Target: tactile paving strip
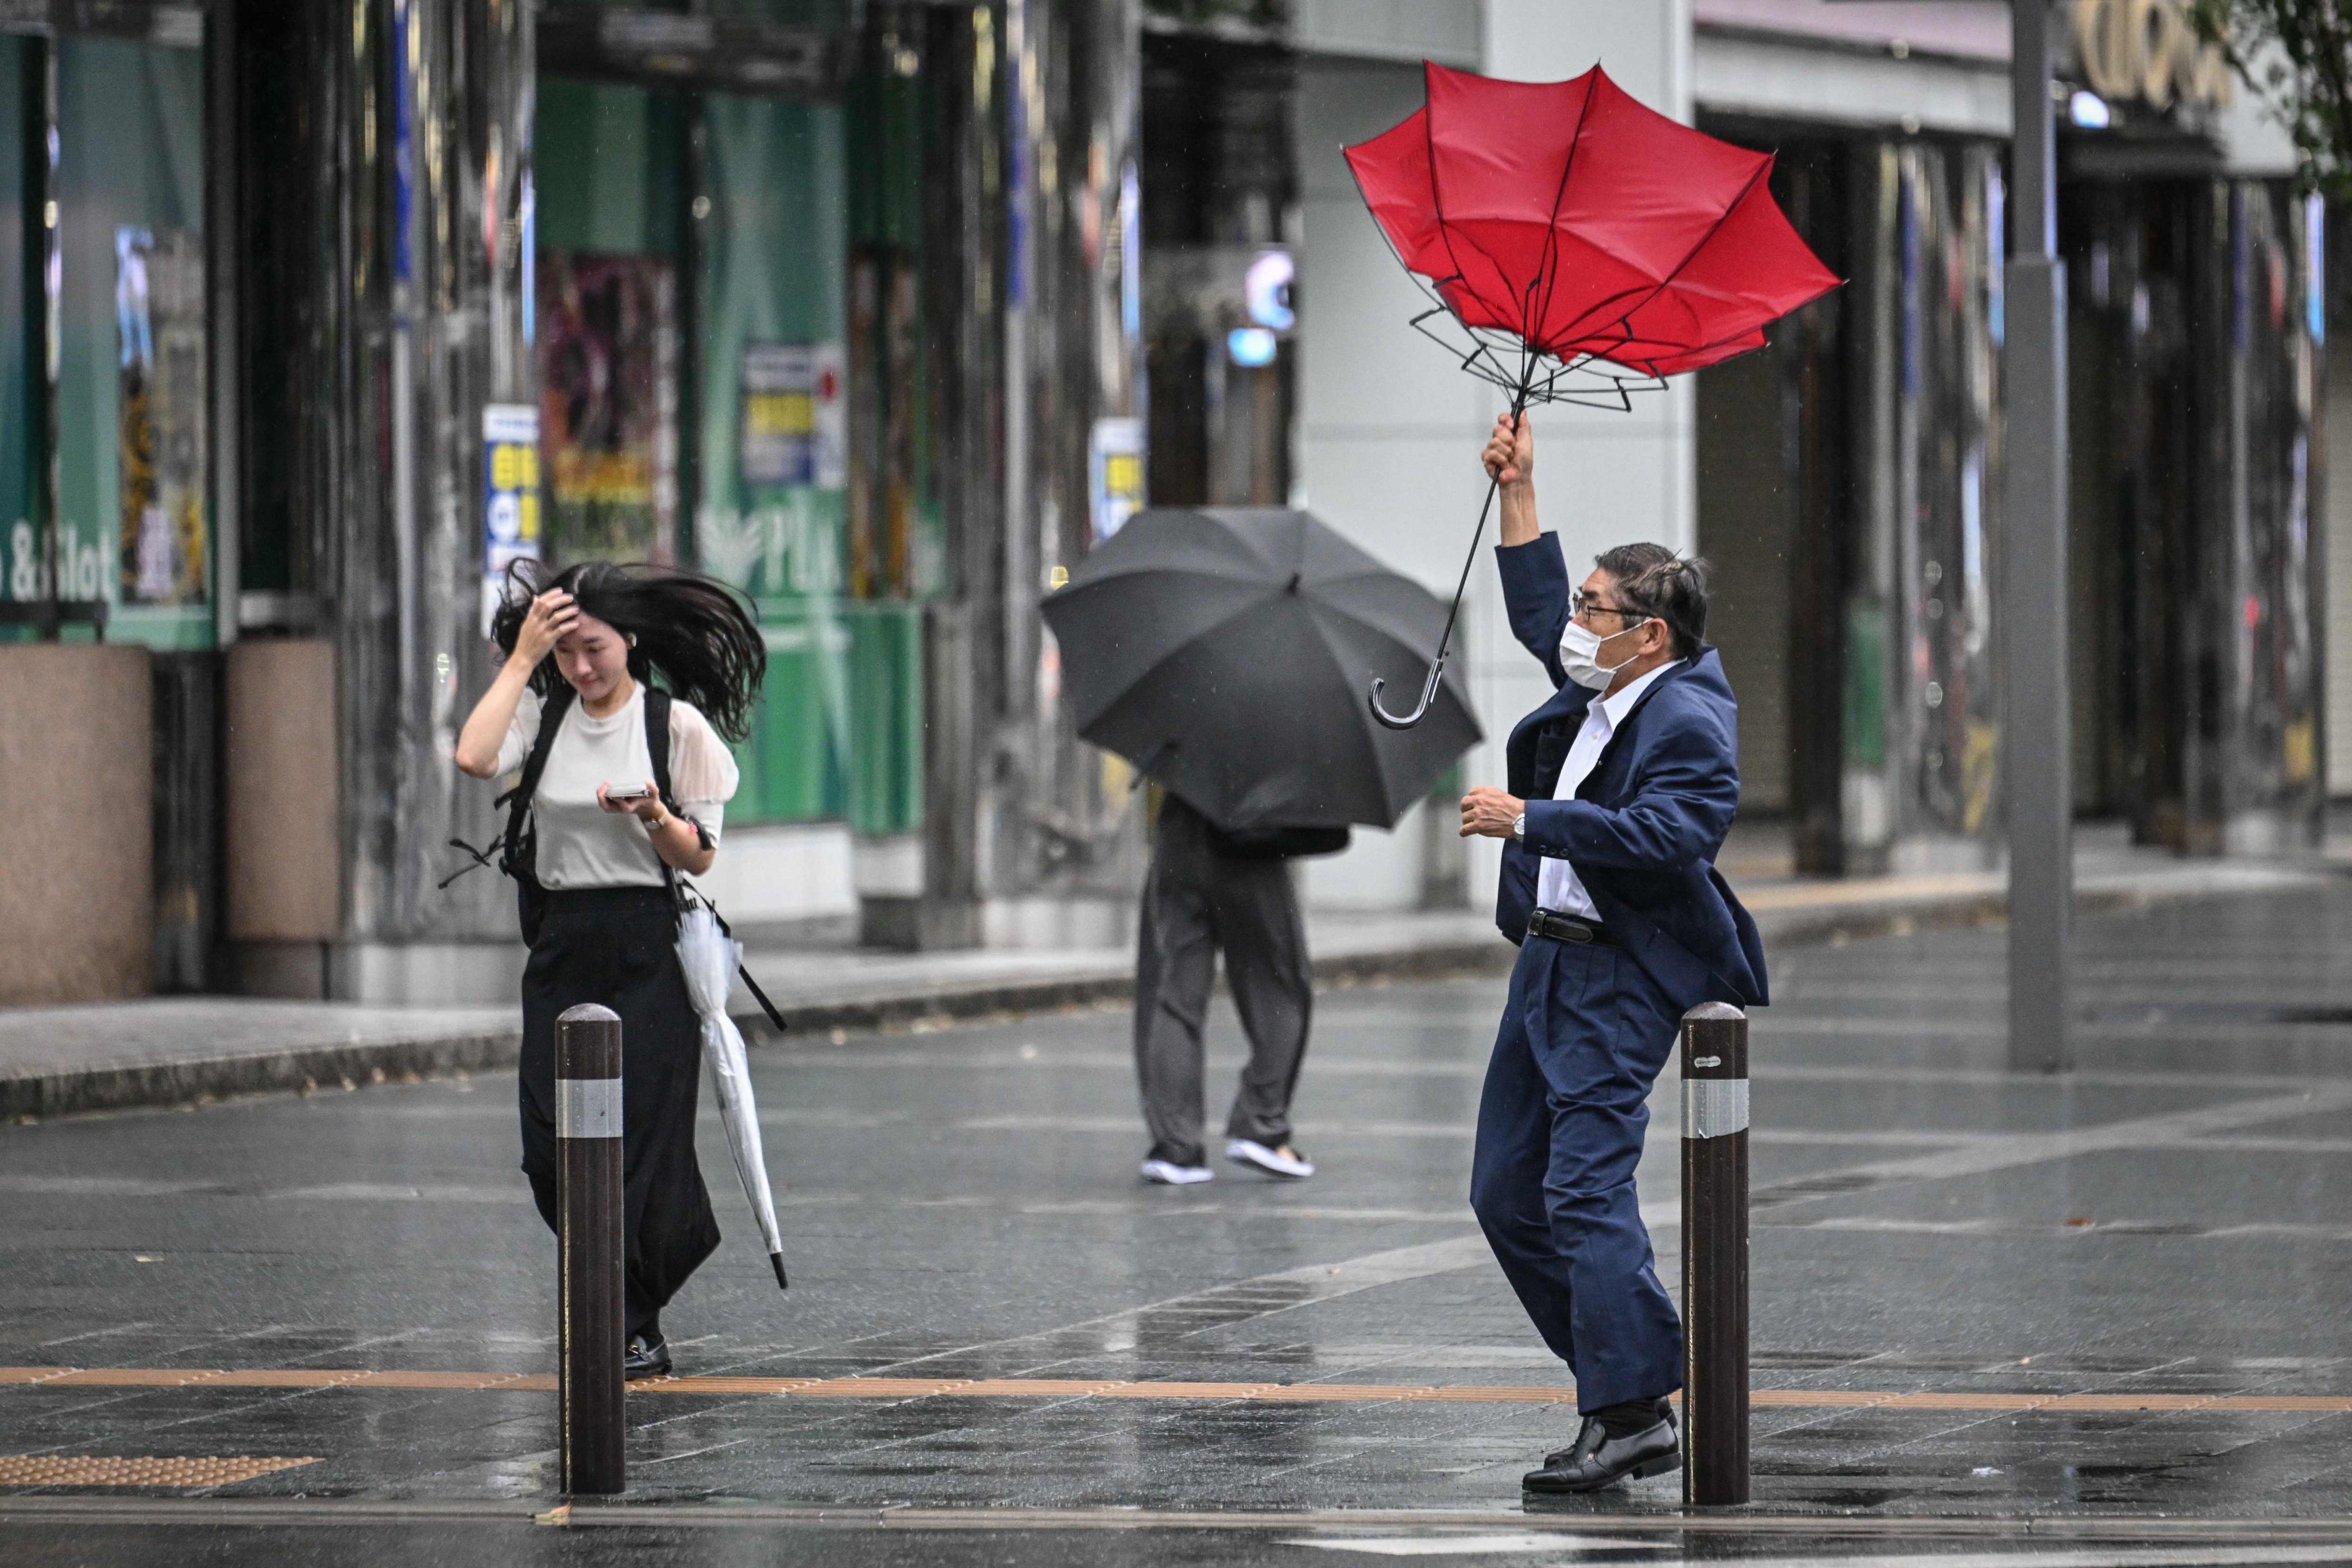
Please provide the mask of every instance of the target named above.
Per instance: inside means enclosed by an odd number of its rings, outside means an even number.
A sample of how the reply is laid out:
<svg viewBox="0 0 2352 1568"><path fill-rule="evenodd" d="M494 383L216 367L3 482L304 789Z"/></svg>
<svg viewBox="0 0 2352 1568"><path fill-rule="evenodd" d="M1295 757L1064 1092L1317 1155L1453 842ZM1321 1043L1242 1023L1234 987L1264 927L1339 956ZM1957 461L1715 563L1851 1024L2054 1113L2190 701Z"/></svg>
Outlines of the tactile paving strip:
<svg viewBox="0 0 2352 1568"><path fill-rule="evenodd" d="M267 1474L320 1462L313 1457L269 1458L235 1457L179 1458L43 1455L0 1455L0 1487L44 1486L210 1488L249 1480Z"/></svg>
<svg viewBox="0 0 2352 1568"><path fill-rule="evenodd" d="M690 1376L649 1379L630 1384L632 1394L767 1395L856 1399L914 1399L937 1397L1318 1402L1568 1403L1575 1400L1574 1387L1562 1385L1401 1385L1349 1384L960 1378ZM2075 1413L2146 1412L2352 1414L2352 1395L2273 1393L2225 1394L2128 1390L2021 1392L1757 1388L1750 1395L1754 1406ZM101 1368L0 1366L0 1387L83 1388L204 1388L384 1389L553 1393L559 1386L554 1375L437 1370Z"/></svg>

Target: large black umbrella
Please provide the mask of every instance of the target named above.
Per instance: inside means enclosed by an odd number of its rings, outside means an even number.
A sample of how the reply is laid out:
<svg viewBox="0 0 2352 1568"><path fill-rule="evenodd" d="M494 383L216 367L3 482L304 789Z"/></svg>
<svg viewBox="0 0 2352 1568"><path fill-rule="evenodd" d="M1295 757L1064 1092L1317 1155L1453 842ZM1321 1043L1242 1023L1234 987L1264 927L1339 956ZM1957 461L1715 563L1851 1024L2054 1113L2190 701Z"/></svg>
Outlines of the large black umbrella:
<svg viewBox="0 0 2352 1568"><path fill-rule="evenodd" d="M1393 824L1480 735L1459 673L1447 672L1424 724L1400 731L1377 725L1360 694L1370 677L1420 682L1447 607L1427 590L1387 568L1303 510L1156 508L1139 514L1089 556L1042 609L1060 645L1065 683L1083 738L1119 754L1226 829Z"/></svg>

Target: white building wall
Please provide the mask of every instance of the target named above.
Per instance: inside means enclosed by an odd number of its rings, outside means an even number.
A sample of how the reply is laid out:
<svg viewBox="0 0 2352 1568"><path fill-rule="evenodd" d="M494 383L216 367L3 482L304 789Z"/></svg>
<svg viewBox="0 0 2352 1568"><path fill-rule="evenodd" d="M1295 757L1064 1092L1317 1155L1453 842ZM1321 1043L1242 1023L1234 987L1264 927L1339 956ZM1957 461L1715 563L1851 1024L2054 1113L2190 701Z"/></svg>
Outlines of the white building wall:
<svg viewBox="0 0 2352 1568"><path fill-rule="evenodd" d="M1297 293L1299 315L1298 460L1300 503L1394 567L1450 595L1487 488L1475 454L1502 402L1408 324L1425 299L1402 272L1365 210L1339 150L1402 121L1423 101L1418 64L1310 55L1301 64L1297 100L1302 217ZM1573 408L1537 410L1538 490L1543 524L1560 534L1573 570L1609 544L1646 538L1687 550L1696 538L1694 416L1690 386L1640 397L1632 414ZM1483 70L1516 80L1565 79L1601 63L1628 92L1686 121L1690 116L1693 37L1687 0L1482 0ZM1502 745L1516 721L1551 695L1549 679L1507 630L1490 551L1498 523L1490 518L1456 642L1488 740L1465 760L1466 782L1503 782ZM1420 898L1425 831L1451 832L1449 823L1424 824L1418 809L1392 835L1361 831L1347 854L1307 863L1306 898L1322 907L1407 908ZM1500 856L1491 840L1471 846L1472 903L1490 903Z"/></svg>

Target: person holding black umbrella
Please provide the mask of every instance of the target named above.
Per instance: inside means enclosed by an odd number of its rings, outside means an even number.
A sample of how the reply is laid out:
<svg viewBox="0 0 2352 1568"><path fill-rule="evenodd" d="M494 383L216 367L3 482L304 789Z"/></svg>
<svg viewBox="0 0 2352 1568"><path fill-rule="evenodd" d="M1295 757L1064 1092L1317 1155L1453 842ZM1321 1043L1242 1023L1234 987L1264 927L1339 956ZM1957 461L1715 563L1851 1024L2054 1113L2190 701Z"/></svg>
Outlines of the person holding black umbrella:
<svg viewBox="0 0 2352 1568"><path fill-rule="evenodd" d="M1342 850L1350 837L1346 826L1224 832L1180 797L1160 792L1150 867L1142 893L1133 1038L1144 1112L1152 1144L1139 1170L1148 1183L1183 1186L1213 1179L1204 1153L1204 1022L1218 951L1223 951L1229 984L1252 1048L1226 1125L1226 1158L1283 1179L1303 1179L1314 1174L1314 1163L1290 1143L1289 1107L1306 1049L1312 1008L1312 975L1289 858Z"/></svg>
<svg viewBox="0 0 2352 1568"><path fill-rule="evenodd" d="M1140 923L1134 1041L1150 1148L1141 1172L1147 1180L1176 1186L1207 1181L1202 1028L1220 947L1253 1052L1225 1129L1227 1157L1281 1178L1305 1178L1315 1166L1291 1144L1288 1113L1311 1019L1312 981L1289 859L1344 848L1350 823L1391 828L1480 736L1459 671L1440 671L1423 721L1409 731L1381 724L1361 697L1361 681L1383 671L1422 681L1446 606L1302 510L1160 507L1142 512L1091 552L1043 608L1059 648L1066 693L1081 736L1129 760L1161 798Z"/></svg>

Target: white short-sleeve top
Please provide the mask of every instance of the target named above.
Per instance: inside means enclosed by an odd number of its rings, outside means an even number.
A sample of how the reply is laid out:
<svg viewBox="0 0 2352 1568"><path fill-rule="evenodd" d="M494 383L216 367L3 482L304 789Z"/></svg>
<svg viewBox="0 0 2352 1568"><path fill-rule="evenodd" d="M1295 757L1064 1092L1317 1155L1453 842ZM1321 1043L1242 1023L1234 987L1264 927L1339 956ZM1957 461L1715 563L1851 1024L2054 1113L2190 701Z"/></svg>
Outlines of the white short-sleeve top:
<svg viewBox="0 0 2352 1568"><path fill-rule="evenodd" d="M654 776L645 732L644 689L641 683L622 708L602 718L590 716L575 700L566 710L532 802L536 838L535 871L541 885L552 889L663 884L663 867L643 824L631 815L605 812L597 802L598 785L625 786L651 782ZM694 705L674 698L669 708L671 809L698 822L716 843L722 826L724 805L739 788L739 770L729 750ZM536 692L524 692L497 759L499 774L520 769L538 738L542 705Z"/></svg>

